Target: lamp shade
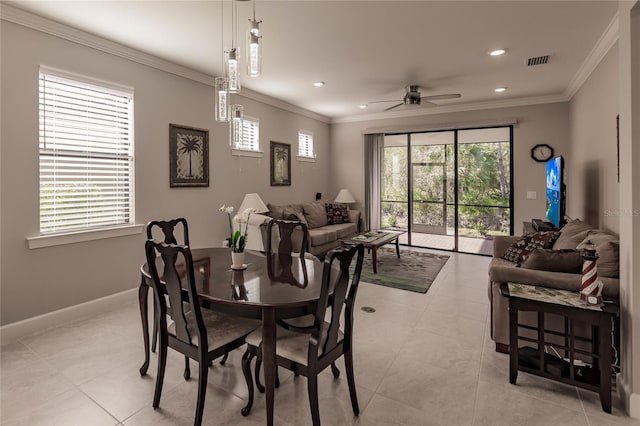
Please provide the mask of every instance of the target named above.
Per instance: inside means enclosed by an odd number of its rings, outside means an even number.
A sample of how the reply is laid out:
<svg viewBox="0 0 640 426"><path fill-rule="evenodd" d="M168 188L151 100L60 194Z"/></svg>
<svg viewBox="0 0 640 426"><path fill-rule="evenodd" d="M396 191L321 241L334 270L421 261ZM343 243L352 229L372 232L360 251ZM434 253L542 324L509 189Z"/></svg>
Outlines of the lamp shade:
<svg viewBox="0 0 640 426"><path fill-rule="evenodd" d="M240 214L246 210L246 209L250 208L254 209L256 213L264 213L269 211L268 207L267 207L263 201L257 193L247 193L244 197L239 209Z"/></svg>
<svg viewBox="0 0 640 426"><path fill-rule="evenodd" d="M335 202L340 203L350 204L351 203L355 203L356 201L352 194L351 193L348 189L341 189L338 194L335 200Z"/></svg>

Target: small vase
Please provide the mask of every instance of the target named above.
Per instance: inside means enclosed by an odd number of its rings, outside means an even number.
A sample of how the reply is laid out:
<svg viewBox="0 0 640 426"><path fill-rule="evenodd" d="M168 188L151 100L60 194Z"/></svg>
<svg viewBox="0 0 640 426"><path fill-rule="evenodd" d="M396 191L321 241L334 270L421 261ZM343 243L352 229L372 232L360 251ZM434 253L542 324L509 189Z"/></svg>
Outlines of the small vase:
<svg viewBox="0 0 640 426"><path fill-rule="evenodd" d="M241 270L246 268L245 261L245 252L232 252L232 263L231 268L235 270Z"/></svg>

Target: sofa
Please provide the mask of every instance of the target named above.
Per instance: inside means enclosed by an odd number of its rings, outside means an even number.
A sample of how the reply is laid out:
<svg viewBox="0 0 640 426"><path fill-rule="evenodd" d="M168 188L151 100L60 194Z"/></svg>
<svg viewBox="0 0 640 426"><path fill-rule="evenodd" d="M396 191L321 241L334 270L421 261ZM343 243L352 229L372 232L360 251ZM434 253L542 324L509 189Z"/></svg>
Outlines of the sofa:
<svg viewBox="0 0 640 426"><path fill-rule="evenodd" d="M301 221L307 225L307 252L321 259L327 252L340 245L340 240L354 236L361 230L361 211L353 210L344 205L318 202L283 205L266 204L270 211L264 214L253 214L250 219L247 248L252 250L265 251L267 223L272 219ZM301 231L297 230L292 236L294 247L302 242ZM272 240L277 242L277 237Z"/></svg>
<svg viewBox="0 0 640 426"><path fill-rule="evenodd" d="M596 263L598 274L604 285L603 296L614 299L619 299L619 237L593 227L579 220L572 220L557 232L526 234L522 236L494 236L493 257L490 264L488 293L491 309L491 336L496 345L496 351L508 353L509 333L508 299L501 294L500 287L502 283L513 282L578 292L581 285L581 271L582 261L580 250L589 239L594 245L599 257ZM560 332L564 330L564 321L559 317L545 318L545 324L549 328ZM522 323L533 326L537 326L536 315L527 312L519 319ZM590 337L590 330L585 327L581 330L578 324L576 333L584 337ZM527 248L523 242L534 240L541 237ZM517 260L514 255L521 256Z"/></svg>

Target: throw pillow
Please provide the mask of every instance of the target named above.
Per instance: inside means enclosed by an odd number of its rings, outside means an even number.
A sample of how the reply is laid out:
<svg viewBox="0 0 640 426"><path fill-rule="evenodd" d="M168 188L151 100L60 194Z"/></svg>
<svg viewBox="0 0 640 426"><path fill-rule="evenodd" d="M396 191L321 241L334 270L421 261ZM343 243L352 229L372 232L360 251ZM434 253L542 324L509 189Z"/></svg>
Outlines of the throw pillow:
<svg viewBox="0 0 640 426"><path fill-rule="evenodd" d="M266 214L270 217L277 220L281 220L284 219L284 206L277 206L270 203L267 206L269 210L270 211Z"/></svg>
<svg viewBox="0 0 640 426"><path fill-rule="evenodd" d="M524 261L533 250L538 249L550 249L560 234L558 231L544 231L542 232L538 232L526 234L510 245L503 257L506 260L520 264Z"/></svg>
<svg viewBox="0 0 640 426"><path fill-rule="evenodd" d="M598 257L596 263L598 276L614 278L619 278L619 240L612 235L602 231L595 230L591 230L585 238L583 242L579 244L578 249L582 249L589 239L594 244Z"/></svg>
<svg viewBox="0 0 640 426"><path fill-rule="evenodd" d="M522 264L523 268L554 272L577 273L581 273L583 261L580 251L576 250L534 249Z"/></svg>
<svg viewBox="0 0 640 426"><path fill-rule="evenodd" d="M328 224L326 211L324 203L318 202L314 202L312 203L306 203L302 205L304 215L306 219L307 224L310 229L317 228L324 226Z"/></svg>
<svg viewBox="0 0 640 426"><path fill-rule="evenodd" d="M329 203L325 205L327 220L328 224L339 224L346 223L350 222L349 217L348 208L346 205L338 204L331 204Z"/></svg>
<svg viewBox="0 0 640 426"><path fill-rule="evenodd" d="M560 230L560 235L553 246L553 249L559 250L564 249L575 249L584 239L587 236L588 232L594 229L593 227L577 219L575 219L568 223L562 228Z"/></svg>
<svg viewBox="0 0 640 426"><path fill-rule="evenodd" d="M299 221L307 225L307 222L301 205L292 204L292 205L284 206L283 217L284 220L288 220Z"/></svg>

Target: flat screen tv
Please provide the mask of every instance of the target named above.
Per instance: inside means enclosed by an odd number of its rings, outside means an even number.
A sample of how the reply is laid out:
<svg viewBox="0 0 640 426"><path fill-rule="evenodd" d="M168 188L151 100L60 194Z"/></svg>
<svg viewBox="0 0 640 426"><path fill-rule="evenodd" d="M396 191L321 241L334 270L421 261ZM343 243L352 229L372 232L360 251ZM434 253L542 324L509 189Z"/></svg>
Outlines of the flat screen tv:
<svg viewBox="0 0 640 426"><path fill-rule="evenodd" d="M558 156L547 161L546 166L546 217L555 227L560 228L564 225L565 209L565 189L563 173L564 171L563 156Z"/></svg>

